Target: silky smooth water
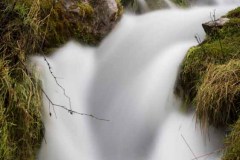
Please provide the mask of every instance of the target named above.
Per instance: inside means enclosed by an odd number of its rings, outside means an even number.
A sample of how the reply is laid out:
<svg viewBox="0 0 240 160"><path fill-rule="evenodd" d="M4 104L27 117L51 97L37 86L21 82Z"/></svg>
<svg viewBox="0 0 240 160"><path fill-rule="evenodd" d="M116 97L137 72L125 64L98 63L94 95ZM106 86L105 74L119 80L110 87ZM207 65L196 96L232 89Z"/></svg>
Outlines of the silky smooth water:
<svg viewBox="0 0 240 160"><path fill-rule="evenodd" d="M71 100L71 107L68 99L49 72L49 68L42 57L33 57L32 62L36 67L43 83L43 88L50 99L56 104L63 105L78 112L90 114L110 121L97 120L88 116L83 116L76 114L71 115L65 110L56 106L49 105L49 101L44 97L43 120L45 127L45 139L40 150L38 160L177 160L190 160L202 155L205 159L216 159L222 154L216 151L221 149L223 133L210 128L208 137L203 135L196 121L193 113L184 113L180 111L181 102L173 94L174 87L179 67L188 49L197 43L194 37L197 33L203 40L204 34L201 23L210 20L210 12L216 11L217 18L238 5L234 1L232 5L218 5L211 7L200 7L183 10L177 9L157 11L139 16L129 15L124 15L120 22L98 48L89 48L72 41L65 45L48 58L53 72ZM203 156L209 153L213 153L207 156Z"/></svg>

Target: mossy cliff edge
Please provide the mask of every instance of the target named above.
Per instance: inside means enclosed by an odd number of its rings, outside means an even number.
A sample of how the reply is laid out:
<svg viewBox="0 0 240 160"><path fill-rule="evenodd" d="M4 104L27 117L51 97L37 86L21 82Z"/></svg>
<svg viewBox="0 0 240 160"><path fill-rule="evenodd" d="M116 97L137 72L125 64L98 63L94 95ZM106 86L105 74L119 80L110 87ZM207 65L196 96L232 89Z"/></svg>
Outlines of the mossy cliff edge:
<svg viewBox="0 0 240 160"><path fill-rule="evenodd" d="M112 0L117 3L109 9L111 9L108 13L100 4L96 5L95 3L100 1L72 0L1 0L0 3L0 160L31 160L36 159L36 153L39 147L43 137L43 126L41 122L41 102L42 96L40 83L37 79L37 75L35 75L27 69L26 62L29 55L37 53L48 53L53 49L64 43L70 39L74 39L83 43L93 45L97 45L101 40L114 26L121 16L122 12L122 6L120 1ZM98 18L105 13L105 19ZM104 7L109 7L105 5Z"/></svg>
<svg viewBox="0 0 240 160"><path fill-rule="evenodd" d="M192 103L196 110L196 116L205 131L210 125L217 127L230 127L231 131L226 139L226 142L223 160L240 160L240 90L240 7L234 10L229 12L225 17L230 20L221 27L213 27L211 31L207 36L204 41L197 46L191 48L188 52L182 64L178 81L177 88L181 88L183 97L188 103Z"/></svg>

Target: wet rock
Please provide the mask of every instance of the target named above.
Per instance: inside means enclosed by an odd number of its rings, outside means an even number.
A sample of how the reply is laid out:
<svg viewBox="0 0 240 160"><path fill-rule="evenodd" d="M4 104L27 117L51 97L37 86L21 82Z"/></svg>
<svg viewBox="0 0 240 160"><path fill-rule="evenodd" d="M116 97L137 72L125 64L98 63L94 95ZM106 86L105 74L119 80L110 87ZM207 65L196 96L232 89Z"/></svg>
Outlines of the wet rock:
<svg viewBox="0 0 240 160"><path fill-rule="evenodd" d="M219 18L219 19L207 22L202 24L202 26L207 35L210 35L214 33L217 29L221 29L224 25L224 24L228 22L230 20L227 18Z"/></svg>
<svg viewBox="0 0 240 160"><path fill-rule="evenodd" d="M122 8L123 9L120 3L120 1L114 0L89 0L89 3L93 6L94 10L95 17L94 24L95 28L96 26L95 33L97 34L106 35L115 25L118 21L121 16L122 12Z"/></svg>
<svg viewBox="0 0 240 160"><path fill-rule="evenodd" d="M122 14L122 10L123 10L122 6L118 0L60 0L62 1L57 1L62 4L64 11L63 13L67 20L70 26L71 26L77 29L77 31L72 35L78 35L78 30L82 30L81 31L80 35L87 35L85 34L86 32L89 36L81 38L81 36L80 39L84 39L87 43L91 43L96 44L110 32L115 25L116 25ZM79 39L79 38L74 36L73 38Z"/></svg>

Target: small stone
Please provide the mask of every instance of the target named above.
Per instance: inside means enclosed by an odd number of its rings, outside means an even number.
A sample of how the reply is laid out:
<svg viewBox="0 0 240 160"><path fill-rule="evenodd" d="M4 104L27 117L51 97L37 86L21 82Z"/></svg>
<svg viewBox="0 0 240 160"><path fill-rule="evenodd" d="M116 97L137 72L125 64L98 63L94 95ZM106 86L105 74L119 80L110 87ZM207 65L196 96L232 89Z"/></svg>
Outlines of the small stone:
<svg viewBox="0 0 240 160"><path fill-rule="evenodd" d="M228 22L230 20L227 18L219 18L219 19L212 21L207 22L202 24L202 26L204 30L207 35L211 35L213 32L213 30L220 29L224 26L224 24Z"/></svg>

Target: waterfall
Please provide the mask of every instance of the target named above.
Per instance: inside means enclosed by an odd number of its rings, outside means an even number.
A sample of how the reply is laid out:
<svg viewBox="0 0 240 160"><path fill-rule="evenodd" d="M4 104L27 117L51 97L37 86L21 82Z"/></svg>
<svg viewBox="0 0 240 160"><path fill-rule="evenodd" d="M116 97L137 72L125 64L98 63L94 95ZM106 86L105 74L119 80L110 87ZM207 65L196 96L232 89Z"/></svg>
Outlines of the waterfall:
<svg viewBox="0 0 240 160"><path fill-rule="evenodd" d="M239 0L215 0L216 3L220 5L233 4L238 4L239 2Z"/></svg>
<svg viewBox="0 0 240 160"><path fill-rule="evenodd" d="M205 159L218 159L221 153L215 152L222 147L223 132L211 128L207 139L200 131L199 124L195 124L194 113L184 113L180 112L181 101L174 96L173 91L179 67L188 49L197 43L194 38L197 33L203 40L204 34L201 23L210 20L209 13L215 10L217 18L238 5L234 3L234 5L220 5L209 7L197 7L185 10L177 9L155 11L140 16L130 15L124 15L119 23L111 33L104 40L98 48L92 48L83 46L72 40L60 48L51 56L46 59L50 64L53 72L59 83L65 90L66 95L70 98L70 102L49 71L49 67L43 57L38 56L31 59L32 63L36 65L36 69L40 75L44 91L53 103L72 108L75 112L90 114L84 116L77 114L72 114L60 107L50 105L48 100L44 95L43 118L45 129L45 136L38 156L38 160L177 160L190 160L203 155Z"/></svg>

